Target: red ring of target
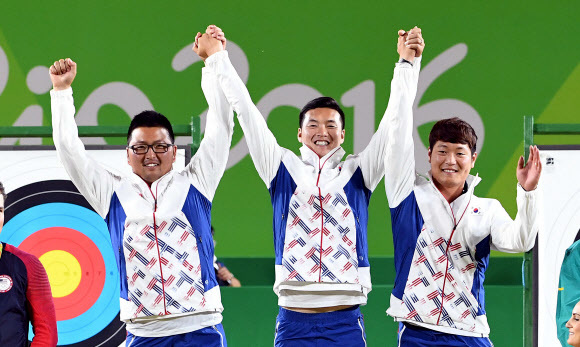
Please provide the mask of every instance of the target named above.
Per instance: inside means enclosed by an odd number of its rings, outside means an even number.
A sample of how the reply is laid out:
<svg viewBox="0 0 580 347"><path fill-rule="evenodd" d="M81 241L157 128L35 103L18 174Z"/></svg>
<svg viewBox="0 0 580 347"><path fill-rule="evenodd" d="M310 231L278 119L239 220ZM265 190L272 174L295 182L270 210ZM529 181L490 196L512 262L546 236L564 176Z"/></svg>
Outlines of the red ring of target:
<svg viewBox="0 0 580 347"><path fill-rule="evenodd" d="M104 261L99 250L92 240L82 233L73 229L62 227L50 227L38 231L26 238L19 246L19 248L40 258L45 253L56 250L61 250L69 253L76 258L80 265L82 273L80 282L76 289L71 293L63 297L53 298L57 315L58 321L71 319L82 314L95 304L103 289L106 277L106 270Z"/></svg>

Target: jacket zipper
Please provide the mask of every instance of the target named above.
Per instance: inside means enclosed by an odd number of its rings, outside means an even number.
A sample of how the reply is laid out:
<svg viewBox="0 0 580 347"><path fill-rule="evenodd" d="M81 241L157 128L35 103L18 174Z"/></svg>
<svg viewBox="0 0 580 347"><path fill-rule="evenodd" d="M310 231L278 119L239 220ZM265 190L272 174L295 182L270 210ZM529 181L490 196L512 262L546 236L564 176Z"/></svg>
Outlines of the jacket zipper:
<svg viewBox="0 0 580 347"><path fill-rule="evenodd" d="M319 263L319 282L322 282L321 279L322 259L323 247L324 225L324 217L323 202L321 194L321 190L319 186L318 188L319 192L319 199L321 211L321 238L319 256L320 254ZM320 170L319 172L319 177L320 175Z"/></svg>
<svg viewBox="0 0 580 347"><path fill-rule="evenodd" d="M168 314L166 306L165 290L164 285L164 279L162 265L157 234L156 212L157 206L157 192L158 184L157 182L156 189L156 194L153 194L153 193L150 186L149 189L154 199L153 223L154 232L156 244L158 255L158 260L160 269L162 289L163 295L164 310L164 314L167 315Z"/></svg>
<svg viewBox="0 0 580 347"><path fill-rule="evenodd" d="M325 163L320 164L320 156L319 159L319 166L318 175L316 183L319 193L319 199L321 214L321 238L319 256L319 282L323 282L321 281L322 259L323 247L324 225L324 215L323 202L321 190L319 186L319 182L322 169L328 160L337 152L338 152L339 148L338 148L323 162Z"/></svg>
<svg viewBox="0 0 580 347"><path fill-rule="evenodd" d="M447 281L448 267L449 259L448 250L452 240L453 235L456 230L459 223L462 219L469 206L472 194L470 196L468 202L458 222L456 219L453 210L450 204L446 199L446 201L450 208L453 220L453 224L454 226L446 246L445 254L446 262L444 280L443 286L441 294L442 298L441 305L436 325L439 325L440 320L444 304L445 298L445 286Z"/></svg>

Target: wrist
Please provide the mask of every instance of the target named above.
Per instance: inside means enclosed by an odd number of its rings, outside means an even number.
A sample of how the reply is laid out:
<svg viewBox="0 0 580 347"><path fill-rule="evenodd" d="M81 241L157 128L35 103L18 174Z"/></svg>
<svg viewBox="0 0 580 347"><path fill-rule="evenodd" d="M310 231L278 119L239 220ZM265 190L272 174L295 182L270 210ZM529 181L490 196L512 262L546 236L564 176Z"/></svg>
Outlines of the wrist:
<svg viewBox="0 0 580 347"><path fill-rule="evenodd" d="M235 277L233 273L230 273L230 275L226 281L227 282L229 283L227 284L231 284L231 282Z"/></svg>
<svg viewBox="0 0 580 347"><path fill-rule="evenodd" d="M522 189L526 192L528 192L536 190L538 186L538 184L537 184L534 186L533 187L529 186L525 186L522 184L518 182L518 183Z"/></svg>
<svg viewBox="0 0 580 347"><path fill-rule="evenodd" d="M209 57L223 50L222 46L221 45L218 47L213 48L215 49L211 49L207 51L207 57Z"/></svg>
<svg viewBox="0 0 580 347"><path fill-rule="evenodd" d="M410 65L413 66L413 60L415 59L410 59L406 57L400 57L399 61L397 62L400 63L405 63Z"/></svg>

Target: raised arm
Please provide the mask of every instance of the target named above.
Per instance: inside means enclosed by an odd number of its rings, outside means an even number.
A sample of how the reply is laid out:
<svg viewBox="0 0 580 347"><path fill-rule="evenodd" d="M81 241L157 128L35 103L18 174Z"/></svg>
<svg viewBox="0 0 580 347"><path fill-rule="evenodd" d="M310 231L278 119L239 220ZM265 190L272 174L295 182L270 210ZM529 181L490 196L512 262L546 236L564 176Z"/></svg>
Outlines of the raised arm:
<svg viewBox="0 0 580 347"><path fill-rule="evenodd" d="M216 76L205 67L202 71L202 81L201 86L208 104L208 110L204 135L199 148L186 169L195 186L212 202L219 182L223 175L226 167L234 128L233 112L218 84ZM192 50L204 60L209 56L223 50L225 45L225 36L222 41L207 35L198 33Z"/></svg>
<svg viewBox="0 0 580 347"><path fill-rule="evenodd" d="M88 155L83 144L78 136L78 130L74 118L75 110L71 85L76 75L78 65L68 57L55 62L50 68L50 77L53 84L53 90L51 90L51 102L53 133L53 139L59 157L66 171L77 188L98 214L105 218L108 212L110 201L113 191L114 182L120 178L106 170Z"/></svg>
<svg viewBox="0 0 580 347"><path fill-rule="evenodd" d="M281 163L282 149L278 144L273 134L268 128L265 120L252 101L247 88L237 74L229 59L227 51L220 51L208 57L205 62L206 68L212 71L216 76L220 87L229 103L237 114L239 122L243 130L250 154L260 177L269 188L272 180L275 176Z"/></svg>
<svg viewBox="0 0 580 347"><path fill-rule="evenodd" d="M413 186L414 174L413 142L412 137L412 107L416 93L424 42L421 35L421 29L416 27L408 32L399 30L397 50L401 59L395 66L388 105L377 131L374 135L366 149L360 154L361 160L361 167L366 186L373 191L384 173L388 199L391 207L398 205L400 199L407 194Z"/></svg>
<svg viewBox="0 0 580 347"><path fill-rule="evenodd" d="M539 150L535 147L530 146L530 156L525 168L523 156L519 160L516 175L518 180L517 195L517 203L518 209L515 221L511 219L503 207L499 206L499 213L494 218L491 234L492 247L497 250L505 252L525 252L530 250L534 246L536 236L543 223L542 200L540 192L536 189L541 175L542 168Z"/></svg>

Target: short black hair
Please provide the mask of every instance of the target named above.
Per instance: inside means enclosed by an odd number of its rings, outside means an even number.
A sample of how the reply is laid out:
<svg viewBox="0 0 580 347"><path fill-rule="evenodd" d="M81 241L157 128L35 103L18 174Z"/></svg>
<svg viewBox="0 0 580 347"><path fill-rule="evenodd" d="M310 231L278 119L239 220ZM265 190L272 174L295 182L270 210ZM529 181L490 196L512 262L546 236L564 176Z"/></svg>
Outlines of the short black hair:
<svg viewBox="0 0 580 347"><path fill-rule="evenodd" d="M129 127L127 135L127 144L129 144L131 140L132 133L136 128L143 127L160 127L166 129L169 135L172 144L174 144L175 139L173 130L170 121L162 114L152 110L146 110L136 115L132 120Z"/></svg>
<svg viewBox="0 0 580 347"><path fill-rule="evenodd" d="M3 198L4 205L6 203L7 195L5 191L5 189L2 183L0 181L0 194Z"/></svg>
<svg viewBox="0 0 580 347"><path fill-rule="evenodd" d="M345 129L345 115L343 111L338 104L334 98L328 97L322 96L324 97L319 97L314 99L310 101L304 106L300 112L299 117L299 126L301 129L306 113L310 110L318 108L329 108L337 111L340 115L341 125L341 129Z"/></svg>
<svg viewBox="0 0 580 347"><path fill-rule="evenodd" d="M437 141L466 144L470 148L472 156L476 151L477 136L474 130L469 123L466 122L457 117L452 117L454 118L442 119L435 123L429 135L429 145L432 150Z"/></svg>

